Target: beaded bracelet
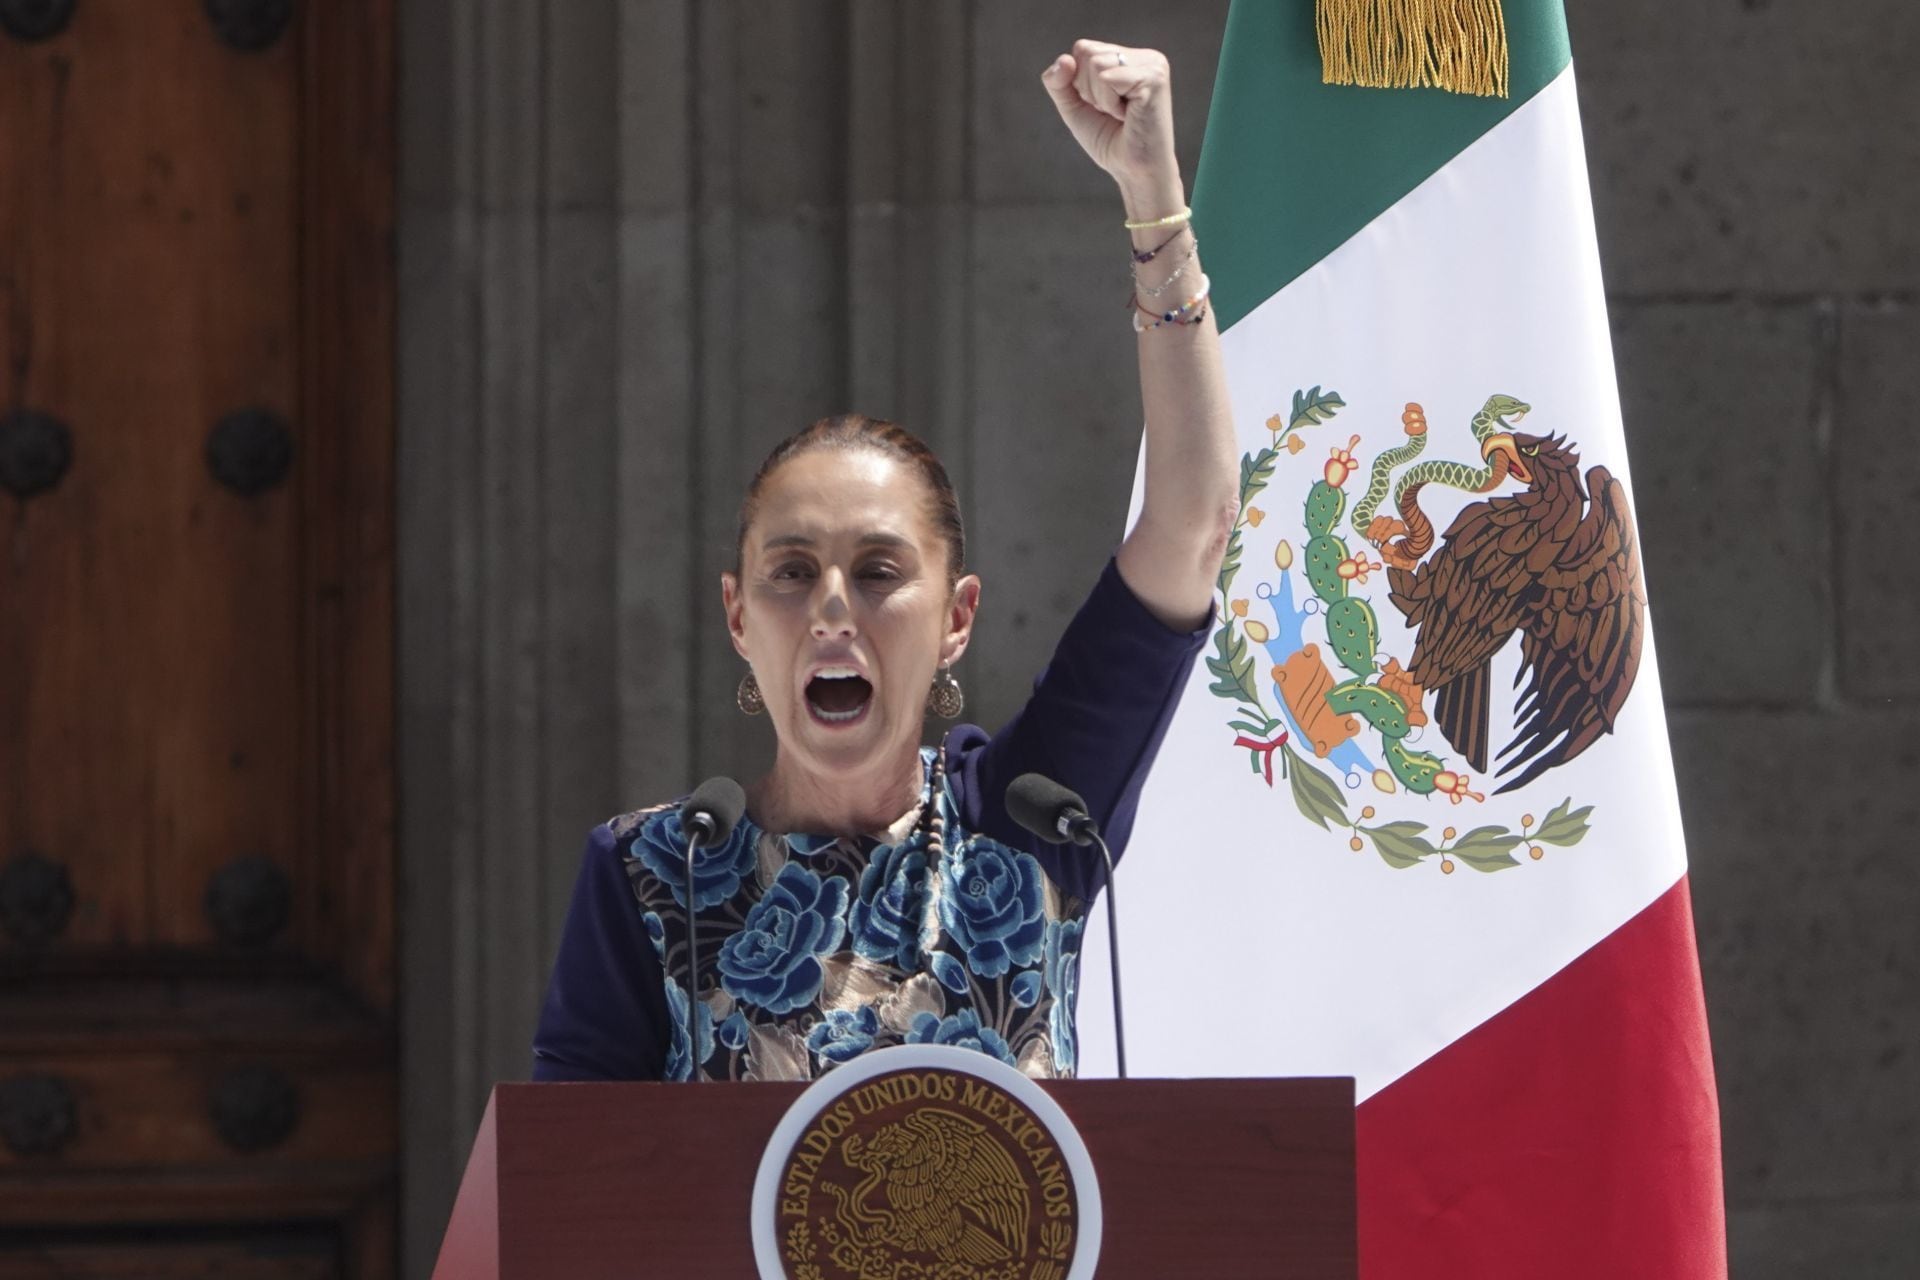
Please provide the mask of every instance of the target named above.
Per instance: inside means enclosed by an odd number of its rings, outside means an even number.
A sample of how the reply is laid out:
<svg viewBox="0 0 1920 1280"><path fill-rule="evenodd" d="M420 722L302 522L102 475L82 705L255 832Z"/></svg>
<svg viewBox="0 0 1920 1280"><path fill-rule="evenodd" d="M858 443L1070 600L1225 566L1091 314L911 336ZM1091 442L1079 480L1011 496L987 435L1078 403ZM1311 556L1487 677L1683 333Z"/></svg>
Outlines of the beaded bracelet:
<svg viewBox="0 0 1920 1280"><path fill-rule="evenodd" d="M1203 303L1199 309L1181 319L1173 321L1158 320L1142 322L1142 313L1136 311L1133 316L1133 327L1136 334L1171 325L1182 327L1198 324L1206 318L1206 307Z"/></svg>
<svg viewBox="0 0 1920 1280"><path fill-rule="evenodd" d="M1135 299L1132 323L1136 333L1170 325L1189 325L1198 323L1206 316L1205 304L1210 293L1210 279L1203 272L1198 292L1175 309L1160 313L1149 310ZM1156 317L1150 322L1142 323L1142 315Z"/></svg>
<svg viewBox="0 0 1920 1280"><path fill-rule="evenodd" d="M1123 225L1127 231L1149 230L1175 226L1185 223L1191 218L1191 210L1189 206L1178 213L1157 219L1140 221L1128 220Z"/></svg>

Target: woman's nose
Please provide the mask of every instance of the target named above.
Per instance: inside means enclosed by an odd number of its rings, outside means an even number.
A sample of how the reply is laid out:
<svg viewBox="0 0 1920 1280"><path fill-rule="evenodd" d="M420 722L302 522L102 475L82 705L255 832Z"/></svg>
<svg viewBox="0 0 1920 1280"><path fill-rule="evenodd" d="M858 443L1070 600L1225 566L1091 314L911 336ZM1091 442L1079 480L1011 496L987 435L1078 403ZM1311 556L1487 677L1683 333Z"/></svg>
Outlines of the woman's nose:
<svg viewBox="0 0 1920 1280"><path fill-rule="evenodd" d="M811 624L811 633L817 640L851 639L856 633L850 602L847 597L846 579L838 570L829 570L821 576L819 589L815 595Z"/></svg>

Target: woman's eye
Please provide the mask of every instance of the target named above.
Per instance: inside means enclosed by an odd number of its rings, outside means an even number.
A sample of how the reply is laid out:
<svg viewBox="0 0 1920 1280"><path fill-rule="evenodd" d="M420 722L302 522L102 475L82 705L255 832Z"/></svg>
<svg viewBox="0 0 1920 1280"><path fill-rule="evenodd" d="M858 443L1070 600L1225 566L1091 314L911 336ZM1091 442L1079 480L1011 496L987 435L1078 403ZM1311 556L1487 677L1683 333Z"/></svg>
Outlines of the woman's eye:
<svg viewBox="0 0 1920 1280"><path fill-rule="evenodd" d="M863 580L883 582L896 580L901 576L893 567L886 565L870 565L861 569L859 575Z"/></svg>
<svg viewBox="0 0 1920 1280"><path fill-rule="evenodd" d="M811 571L810 566L803 563L795 562L778 566L771 575L775 580L792 580L810 576Z"/></svg>

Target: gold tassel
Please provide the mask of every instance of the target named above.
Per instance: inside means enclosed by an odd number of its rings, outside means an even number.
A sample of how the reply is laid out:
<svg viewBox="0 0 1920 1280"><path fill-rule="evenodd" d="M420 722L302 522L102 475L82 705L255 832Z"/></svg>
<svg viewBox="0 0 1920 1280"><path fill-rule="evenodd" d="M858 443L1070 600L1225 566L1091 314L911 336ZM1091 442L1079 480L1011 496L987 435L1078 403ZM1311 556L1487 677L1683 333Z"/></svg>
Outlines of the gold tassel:
<svg viewBox="0 0 1920 1280"><path fill-rule="evenodd" d="M1434 87L1455 93L1508 97L1509 55L1501 0L1316 0L1316 17L1324 83L1382 88Z"/></svg>

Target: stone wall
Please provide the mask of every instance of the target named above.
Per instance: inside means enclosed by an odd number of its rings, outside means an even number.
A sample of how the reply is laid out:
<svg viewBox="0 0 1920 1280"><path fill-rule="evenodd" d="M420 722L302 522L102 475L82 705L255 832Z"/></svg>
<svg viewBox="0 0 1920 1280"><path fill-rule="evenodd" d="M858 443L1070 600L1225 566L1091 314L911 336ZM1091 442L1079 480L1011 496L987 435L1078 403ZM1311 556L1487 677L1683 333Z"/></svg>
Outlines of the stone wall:
<svg viewBox="0 0 1920 1280"><path fill-rule="evenodd" d="M717 596L741 485L768 445L814 416L850 407L907 421L948 458L988 586L977 640L961 672L979 720L1006 716L1120 533L1133 472L1139 412L1117 199L1059 126L1036 76L1078 34L1162 47L1173 61L1184 162L1197 159L1226 0L901 5L865 0L406 0L402 11L401 704L408 1275L425 1275L489 1083L526 1075L528 1038L583 839L595 822L722 770L748 775L769 751L763 723L740 718ZM1918 390L1915 20L1898 0L1862 0L1840 11L1761 0L1573 0L1570 11L1635 479L1695 879L1694 895L1721 1085L1736 1276L1906 1276L1920 1259L1920 1095L1909 1086L1920 1057L1916 754L1920 752L1920 589L1895 519L1920 503L1920 468L1894 438Z"/></svg>
<svg viewBox="0 0 1920 1280"><path fill-rule="evenodd" d="M1900 549L1901 521L1920 513L1920 465L1905 444L1905 415L1920 393L1920 134L1920 88L1906 68L1920 51L1920 16L1897 0L1867 0L1838 8L1762 1L1584 0L1568 6L1637 502L1690 857L1697 928L1720 1087L1733 1271L1741 1279L1912 1276L1920 1261L1920 874L1920 578Z"/></svg>

